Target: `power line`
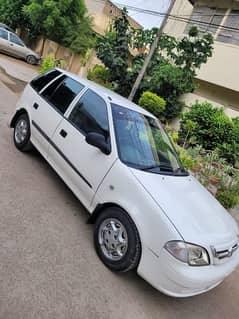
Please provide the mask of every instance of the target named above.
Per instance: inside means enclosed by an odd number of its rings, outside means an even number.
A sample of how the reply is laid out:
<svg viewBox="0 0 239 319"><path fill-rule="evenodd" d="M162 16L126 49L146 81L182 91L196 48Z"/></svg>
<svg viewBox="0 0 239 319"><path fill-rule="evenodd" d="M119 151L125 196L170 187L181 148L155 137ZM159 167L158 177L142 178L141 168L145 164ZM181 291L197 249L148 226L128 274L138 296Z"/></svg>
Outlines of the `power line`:
<svg viewBox="0 0 239 319"><path fill-rule="evenodd" d="M213 23L209 23L198 20L193 19L189 19L183 18L179 16L172 15L168 15L169 18L174 18L175 20L179 20L179 21L191 23L193 22L197 24L201 24L202 26L213 27L219 28L219 27L223 30L227 30L233 32L239 32L239 29L237 28L225 26Z"/></svg>
<svg viewBox="0 0 239 319"><path fill-rule="evenodd" d="M145 9L138 7L132 6L127 4L123 4L115 1L112 1L112 4L116 4L117 6L122 8L125 7L133 11L137 11L150 15L161 15L165 14L158 11L153 10ZM210 16L219 17L223 17L226 15L224 14L216 14L218 13L212 14L200 14L202 13L195 14L194 12L194 16L207 17L212 17ZM181 14L177 16L184 17L190 17L193 15L189 14ZM239 17L239 14L229 14L230 17ZM105 0L93 0L96 2L105 2Z"/></svg>
<svg viewBox="0 0 239 319"><path fill-rule="evenodd" d="M202 26L218 28L220 27L223 30L227 30L233 32L239 32L239 28L236 28L222 25L214 23L206 22L194 19L188 18L184 18L184 15L174 15L160 12L152 10L144 9L128 5L122 4L117 2L113 2L116 4L127 9L138 12L156 16L166 17L173 19L177 21L189 23L193 23L193 22ZM94 0L97 1L104 1L105 3L105 0ZM212 16L217 16L215 15L209 15ZM223 15L222 15L223 17L225 16Z"/></svg>
<svg viewBox="0 0 239 319"><path fill-rule="evenodd" d="M112 2L123 8L124 7L125 7L133 11L139 11L143 13L145 13L151 15L161 15L165 14L166 15L165 13L162 13L158 11L146 9L141 8L133 6L127 4L123 4L115 1ZM223 17L226 15L222 14L203 14L199 13L195 15L198 16L210 16ZM190 17L193 15L179 15L177 16L184 17ZM239 16L239 14L231 14L228 16ZM106 0L95 0L98 1L102 1L104 2Z"/></svg>

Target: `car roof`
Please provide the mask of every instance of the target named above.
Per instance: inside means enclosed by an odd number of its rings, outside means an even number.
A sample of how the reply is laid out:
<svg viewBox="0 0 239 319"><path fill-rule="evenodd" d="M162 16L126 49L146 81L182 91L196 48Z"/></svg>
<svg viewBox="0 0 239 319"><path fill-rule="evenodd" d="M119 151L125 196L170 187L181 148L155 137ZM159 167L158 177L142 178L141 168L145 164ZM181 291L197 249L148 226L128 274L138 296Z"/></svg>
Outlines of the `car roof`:
<svg viewBox="0 0 239 319"><path fill-rule="evenodd" d="M107 99L112 103L122 106L145 115L155 118L155 116L131 101L124 97L100 85L92 81L86 79L79 76L66 71L59 68L55 68L65 74L69 76L75 80L79 82L98 93L106 99Z"/></svg>
<svg viewBox="0 0 239 319"><path fill-rule="evenodd" d="M2 23L0 23L0 28L5 29L3 30L9 31L14 33L14 30L12 29L8 26Z"/></svg>

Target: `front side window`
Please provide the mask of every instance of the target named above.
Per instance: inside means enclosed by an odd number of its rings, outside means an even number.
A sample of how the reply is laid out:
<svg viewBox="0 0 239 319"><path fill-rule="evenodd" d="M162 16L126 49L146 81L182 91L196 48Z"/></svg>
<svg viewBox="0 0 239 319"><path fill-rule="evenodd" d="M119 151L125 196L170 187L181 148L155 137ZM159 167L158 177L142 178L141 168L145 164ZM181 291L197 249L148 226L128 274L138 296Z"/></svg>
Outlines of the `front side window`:
<svg viewBox="0 0 239 319"><path fill-rule="evenodd" d="M131 167L155 173L178 174L187 174L183 168L168 136L160 126L156 119L118 105L112 104L113 118L119 156L122 162Z"/></svg>
<svg viewBox="0 0 239 319"><path fill-rule="evenodd" d="M65 74L57 79L44 90L41 94L44 98L54 106L60 113L64 114L69 106L73 100L80 92L84 87L83 85L69 77L68 78Z"/></svg>
<svg viewBox="0 0 239 319"><path fill-rule="evenodd" d="M11 33L10 34L10 41L14 43L23 47L25 46L21 39L19 38L15 35Z"/></svg>
<svg viewBox="0 0 239 319"><path fill-rule="evenodd" d="M6 30L0 29L0 38L5 39L3 40L8 40L8 32Z"/></svg>
<svg viewBox="0 0 239 319"><path fill-rule="evenodd" d="M51 70L43 74L38 76L31 81L31 85L35 90L35 91L39 92L48 84L54 79L60 75L61 73L60 71L56 70Z"/></svg>
<svg viewBox="0 0 239 319"><path fill-rule="evenodd" d="M72 111L69 117L69 121L78 129L85 135L92 132L97 133L104 135L106 141L109 141L109 128L106 102L100 96L94 92L89 89L81 98L76 105Z"/></svg>

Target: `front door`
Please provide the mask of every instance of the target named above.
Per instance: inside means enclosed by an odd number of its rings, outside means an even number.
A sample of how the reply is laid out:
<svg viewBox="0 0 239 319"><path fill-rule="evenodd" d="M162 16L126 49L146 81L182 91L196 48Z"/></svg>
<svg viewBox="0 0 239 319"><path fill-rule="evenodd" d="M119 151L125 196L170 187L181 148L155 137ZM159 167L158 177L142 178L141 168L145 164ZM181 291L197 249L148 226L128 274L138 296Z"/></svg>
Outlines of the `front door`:
<svg viewBox="0 0 239 319"><path fill-rule="evenodd" d="M53 165L57 167L57 170L71 189L88 209L94 196L99 186L116 159L116 152L112 150L109 155L105 155L97 148L86 143L85 138L88 133L95 132L103 135L111 148L111 142L108 115L108 106L104 99L89 88L82 96L70 112L68 118L63 120L57 128L53 137L53 145L51 145L49 152L49 160Z"/></svg>

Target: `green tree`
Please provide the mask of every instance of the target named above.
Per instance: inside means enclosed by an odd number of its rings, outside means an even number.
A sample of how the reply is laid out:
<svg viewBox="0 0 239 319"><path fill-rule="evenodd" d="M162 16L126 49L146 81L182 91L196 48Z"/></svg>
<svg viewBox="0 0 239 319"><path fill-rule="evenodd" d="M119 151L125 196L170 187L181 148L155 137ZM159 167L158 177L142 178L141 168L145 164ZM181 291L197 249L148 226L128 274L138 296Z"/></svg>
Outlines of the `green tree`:
<svg viewBox="0 0 239 319"><path fill-rule="evenodd" d="M186 93L194 91L194 79L192 73L175 65L168 62L161 57L159 64L152 67L152 65L147 73L150 75L146 75L140 86L140 91L150 90L155 93L163 97L166 101L166 107L162 115L167 119L175 118L181 111L184 105L179 99L180 95Z"/></svg>
<svg viewBox="0 0 239 319"><path fill-rule="evenodd" d="M97 83L101 85L107 87L105 88L113 89L111 84L109 80L110 78L109 70L104 67L105 66L99 65L95 65L93 68L88 70L87 77L88 79Z"/></svg>
<svg viewBox="0 0 239 319"><path fill-rule="evenodd" d="M41 35L68 47L74 51L80 53L85 53L88 47L93 46L93 34L91 28L91 20L87 15L87 11L83 0L29 0L28 4L24 6L24 12L28 17L34 27L35 34Z"/></svg>
<svg viewBox="0 0 239 319"><path fill-rule="evenodd" d="M196 75L197 71L201 66L203 64L207 62L208 58L212 56L213 48L213 44L214 42L211 33L207 33L203 35L201 35L198 29L194 25L189 31L188 36L183 37L176 45L176 53L174 57L175 59L175 64L192 73Z"/></svg>
<svg viewBox="0 0 239 319"><path fill-rule="evenodd" d="M130 78L128 70L130 63L129 59L130 55L129 49L131 45L131 29L127 17L127 13L126 9L123 9L122 16L117 17L114 21L111 27L109 32L106 33L104 37L100 38L98 42L96 47L97 53L98 58L101 59L110 72L110 77L111 81L115 83L116 90L123 95L127 95L129 88Z"/></svg>
<svg viewBox="0 0 239 319"><path fill-rule="evenodd" d="M23 7L28 4L29 0L17 0L19 1L13 0L1 0L0 11L0 20L1 22L6 24L12 28L12 29L21 28L25 28L29 27L30 23L29 19L23 11Z"/></svg>
<svg viewBox="0 0 239 319"><path fill-rule="evenodd" d="M174 37L166 35L162 35L159 42L159 48L155 53L147 70L147 72L140 86L140 90L149 90L163 97L167 103L164 113L165 119L170 119L178 115L181 111L184 105L178 98L183 94L193 92L195 88L194 78L202 64L207 62L207 59L212 55L213 49L213 38L211 34L207 34L201 35L196 27L192 27L190 30L188 35L179 40Z"/></svg>
<svg viewBox="0 0 239 319"><path fill-rule="evenodd" d="M150 63L144 78L136 95L136 100L140 97L145 90L156 94L162 97L166 100L166 107L164 113L165 118L169 119L178 115L184 105L178 100L181 94L194 91L194 77L202 64L212 55L213 47L213 37L209 34L200 35L196 27L194 27L190 30L189 35L178 41L175 37L164 35L161 36L158 47ZM127 17L127 11L123 10L122 16L115 19L110 30L99 41L96 47L98 58L101 59L110 72L110 78L116 90L124 96L128 95L136 78L142 67L149 47L153 42L157 33L157 29L145 30L135 30L130 27ZM131 49L140 49L138 54L132 56Z"/></svg>

